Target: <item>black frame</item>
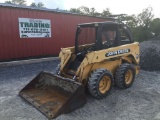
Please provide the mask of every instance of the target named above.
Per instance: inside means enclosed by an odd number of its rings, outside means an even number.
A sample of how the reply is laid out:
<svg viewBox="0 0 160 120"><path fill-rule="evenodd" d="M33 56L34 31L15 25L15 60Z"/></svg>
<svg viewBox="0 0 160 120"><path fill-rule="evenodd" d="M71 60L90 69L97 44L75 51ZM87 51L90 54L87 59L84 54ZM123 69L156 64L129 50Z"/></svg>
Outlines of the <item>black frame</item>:
<svg viewBox="0 0 160 120"><path fill-rule="evenodd" d="M129 38L129 42L127 43L132 43L134 42L133 39L131 32L128 26L124 24L120 24L115 22L99 22L95 23L92 23L78 24L75 38L75 53L78 53L78 35L81 28L86 27L94 27L96 30L96 40L95 42L96 50L100 50L103 49L102 44L102 40L101 33L103 29L115 30L116 32L116 37L114 42L114 46L110 46L110 47L114 47L117 46L122 45L121 42L121 36L120 29L124 29L126 33ZM106 41L109 43L110 43L110 40Z"/></svg>

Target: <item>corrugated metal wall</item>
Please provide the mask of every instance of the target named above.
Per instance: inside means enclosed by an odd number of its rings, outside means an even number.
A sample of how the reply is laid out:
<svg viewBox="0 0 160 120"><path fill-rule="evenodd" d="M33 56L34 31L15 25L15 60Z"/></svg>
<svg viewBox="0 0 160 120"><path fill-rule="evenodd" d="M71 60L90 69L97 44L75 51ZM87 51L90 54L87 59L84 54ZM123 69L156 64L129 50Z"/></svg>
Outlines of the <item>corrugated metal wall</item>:
<svg viewBox="0 0 160 120"><path fill-rule="evenodd" d="M74 44L75 32L77 24L80 23L89 22L93 22L106 21L107 19L85 16L70 14L54 12L45 11L39 10L35 10L23 8L6 7L0 6L0 61L4 60L17 59L32 57L40 56L44 56L55 55L59 53L61 47L66 47L75 45ZM43 19L47 19L51 20L51 31L52 37L50 38L20 38L19 35L19 27L18 18L28 18Z"/></svg>

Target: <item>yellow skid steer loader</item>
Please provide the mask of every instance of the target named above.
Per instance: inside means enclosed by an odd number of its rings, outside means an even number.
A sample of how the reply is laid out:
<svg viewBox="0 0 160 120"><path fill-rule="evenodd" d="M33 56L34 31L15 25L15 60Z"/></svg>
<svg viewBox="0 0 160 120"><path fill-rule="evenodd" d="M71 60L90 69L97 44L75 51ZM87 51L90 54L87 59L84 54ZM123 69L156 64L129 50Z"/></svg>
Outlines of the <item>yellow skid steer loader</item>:
<svg viewBox="0 0 160 120"><path fill-rule="evenodd" d="M85 104L86 100L85 90L87 89L92 96L98 99L104 98L111 90L114 83L118 87L123 89L130 88L135 78L135 75L138 74L140 69L139 64L140 55L139 50L139 43L133 41L132 35L129 28L125 25L114 22L98 22L92 23L78 24L76 34L74 47L62 48L59 56L61 61L56 70L55 74L51 74L46 72L42 72L37 76L26 86L20 91L20 95L48 117L51 118L56 118L58 115L70 112L80 107Z"/></svg>

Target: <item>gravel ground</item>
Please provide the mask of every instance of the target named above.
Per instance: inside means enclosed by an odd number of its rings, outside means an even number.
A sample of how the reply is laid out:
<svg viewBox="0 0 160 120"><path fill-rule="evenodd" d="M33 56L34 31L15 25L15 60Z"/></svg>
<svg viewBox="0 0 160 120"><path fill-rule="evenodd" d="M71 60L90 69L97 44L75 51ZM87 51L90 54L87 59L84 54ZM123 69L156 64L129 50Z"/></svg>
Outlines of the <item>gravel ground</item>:
<svg viewBox="0 0 160 120"><path fill-rule="evenodd" d="M160 82L160 72L150 72L141 70L140 74L137 76L133 85L131 88L125 90L121 90L115 87L113 89L109 95L105 98L101 100L97 100L93 98L87 94L87 103L82 107L71 113L62 115L56 118L56 120L74 120L72 119L81 120L101 120L105 119L112 120L160 120L160 86L159 88ZM53 72L55 67L58 63L58 61L54 61L50 62L45 62L33 64L17 66L13 67L0 68L0 120L47 120L47 118L36 109L22 99L18 96L18 92L34 77L41 71L46 71Z"/></svg>
<svg viewBox="0 0 160 120"><path fill-rule="evenodd" d="M141 69L152 71L156 71L158 70L159 72L160 68L160 61L159 63L160 57L160 49L159 44L160 46L160 40L151 40L149 41L145 41L140 43L140 63Z"/></svg>

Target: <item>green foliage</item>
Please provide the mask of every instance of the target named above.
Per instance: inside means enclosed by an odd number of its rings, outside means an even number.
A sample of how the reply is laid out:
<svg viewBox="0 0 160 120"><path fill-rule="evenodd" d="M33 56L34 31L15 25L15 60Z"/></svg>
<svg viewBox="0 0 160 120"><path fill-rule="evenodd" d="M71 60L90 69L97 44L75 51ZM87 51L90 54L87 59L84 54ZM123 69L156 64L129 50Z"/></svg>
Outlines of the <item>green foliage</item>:
<svg viewBox="0 0 160 120"><path fill-rule="evenodd" d="M138 14L137 18L138 22L138 25L142 26L148 28L146 27L150 27L150 24L154 16L152 12L153 12L153 11L152 7L149 7L145 9L141 12L143 13Z"/></svg>
<svg viewBox="0 0 160 120"><path fill-rule="evenodd" d="M131 28L136 28L137 26L137 20L135 15L129 15L125 17L126 24Z"/></svg>
<svg viewBox="0 0 160 120"><path fill-rule="evenodd" d="M105 8L101 14L101 17L107 17L111 15L111 13L109 9L110 8L106 8L106 10Z"/></svg>
<svg viewBox="0 0 160 120"><path fill-rule="evenodd" d="M152 38L152 35L150 29L140 26L138 26L132 29L133 33L133 34L135 41L139 41L140 42L148 40Z"/></svg>
<svg viewBox="0 0 160 120"><path fill-rule="evenodd" d="M153 19L154 17L153 11L152 7L145 8L142 12L137 15L129 15L123 14L113 15L108 8L104 9L102 13L97 12L95 9L96 8L90 8L83 6L82 7L76 8L72 8L71 7L70 12L72 12L80 14L95 16L102 17L111 17L117 19L117 22L122 23L122 22L126 24L130 27L131 30L135 41L139 41L140 42L148 40L153 38L154 37L159 37L160 35L160 18L157 18Z"/></svg>
<svg viewBox="0 0 160 120"><path fill-rule="evenodd" d="M14 4L10 1L5 1L5 3L10 4Z"/></svg>
<svg viewBox="0 0 160 120"><path fill-rule="evenodd" d="M44 7L44 4L41 2L40 1L37 5L37 7Z"/></svg>
<svg viewBox="0 0 160 120"><path fill-rule="evenodd" d="M151 26L150 24L151 30L152 32L154 37L159 37L160 35L160 18L156 18L151 21Z"/></svg>
<svg viewBox="0 0 160 120"><path fill-rule="evenodd" d="M154 15L153 14L153 9L150 7L147 8L142 11L142 13L138 14L137 19L137 27L135 29L136 31L135 32L136 40L141 41L139 42L151 39L153 36L151 29L151 23L153 19Z"/></svg>
<svg viewBox="0 0 160 120"><path fill-rule="evenodd" d="M121 14L119 15L112 15L110 16L116 17L117 21L117 22L121 23L122 22L129 26L130 28L134 28L137 27L137 20L135 15L131 15Z"/></svg>
<svg viewBox="0 0 160 120"><path fill-rule="evenodd" d="M26 5L26 0L14 0L10 1L5 1L5 3L10 4L23 5L27 6ZM33 2L32 2L30 6L34 7L38 7L43 8L44 6L45 5L41 2L37 3L37 4Z"/></svg>
<svg viewBox="0 0 160 120"><path fill-rule="evenodd" d="M26 5L26 1L24 0L12 0L13 4L24 5Z"/></svg>
<svg viewBox="0 0 160 120"><path fill-rule="evenodd" d="M89 15L90 13L90 9L88 7L82 6L78 8L81 12L82 14Z"/></svg>
<svg viewBox="0 0 160 120"><path fill-rule="evenodd" d="M139 41L140 42L148 40L153 38L154 36L153 37L154 33L157 37L157 33L159 35L160 31L159 33L160 28L158 27L160 27L160 23L159 19L153 20L154 15L153 14L153 9L150 7L149 7L145 9L141 13L136 16L137 15L128 15L122 14L117 16L117 20L120 22L124 22L125 23L129 26L131 30L135 41Z"/></svg>
<svg viewBox="0 0 160 120"><path fill-rule="evenodd" d="M70 12L75 13L81 14L81 11L80 10L75 8L71 8L70 11Z"/></svg>
<svg viewBox="0 0 160 120"><path fill-rule="evenodd" d="M10 1L5 1L5 3L11 4L22 5L26 5L26 1L24 0L14 0Z"/></svg>
<svg viewBox="0 0 160 120"><path fill-rule="evenodd" d="M35 7L37 7L36 3L32 2L30 6Z"/></svg>
<svg viewBox="0 0 160 120"><path fill-rule="evenodd" d="M37 4L33 2L32 2L30 6L35 7L44 8L45 7L43 3L41 2L37 3Z"/></svg>
<svg viewBox="0 0 160 120"><path fill-rule="evenodd" d="M90 8L83 6L82 6L78 8L72 8L71 7L70 12L86 15L88 15L100 17L108 17L110 14L111 16L111 14L108 8L104 9L102 13L97 12L95 9L96 8Z"/></svg>

